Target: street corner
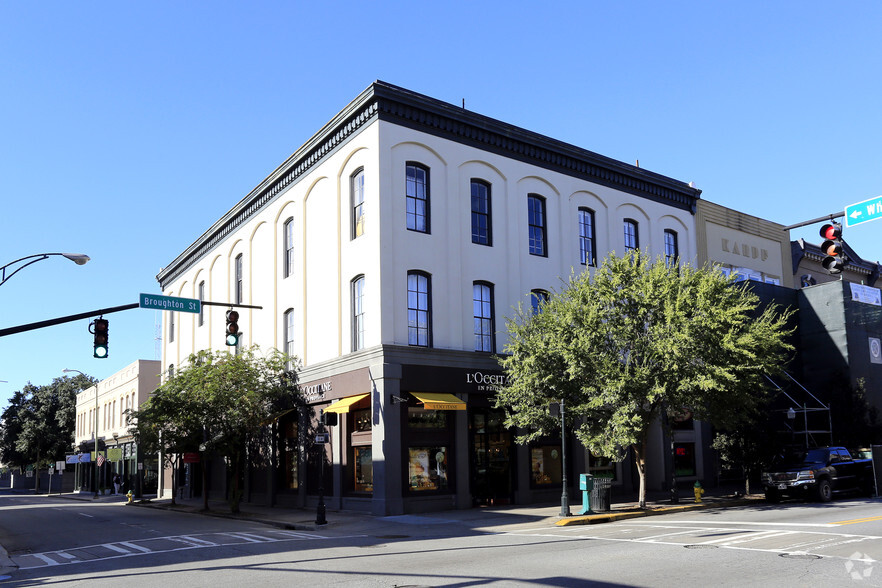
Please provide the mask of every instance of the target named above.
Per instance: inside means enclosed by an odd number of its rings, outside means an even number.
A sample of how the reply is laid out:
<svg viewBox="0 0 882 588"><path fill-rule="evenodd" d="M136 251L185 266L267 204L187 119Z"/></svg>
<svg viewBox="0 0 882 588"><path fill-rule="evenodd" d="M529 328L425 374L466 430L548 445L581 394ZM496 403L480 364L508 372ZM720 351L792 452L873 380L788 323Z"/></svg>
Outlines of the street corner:
<svg viewBox="0 0 882 588"><path fill-rule="evenodd" d="M18 568L8 556L7 551L0 545L0 582L11 579L11 573L17 570Z"/></svg>

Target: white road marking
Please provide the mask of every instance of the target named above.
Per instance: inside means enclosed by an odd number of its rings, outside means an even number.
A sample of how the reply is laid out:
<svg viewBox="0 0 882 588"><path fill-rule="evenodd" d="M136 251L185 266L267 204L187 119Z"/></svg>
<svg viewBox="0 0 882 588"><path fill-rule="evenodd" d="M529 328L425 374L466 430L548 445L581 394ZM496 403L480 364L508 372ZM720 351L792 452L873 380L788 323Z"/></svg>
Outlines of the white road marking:
<svg viewBox="0 0 882 588"><path fill-rule="evenodd" d="M77 549L86 551L96 548L104 548L116 554L87 560L80 560L63 550L25 554L12 557L13 561L19 564L19 571L54 566L76 564L114 559L195 549L259 543L273 543L310 540L344 539L362 537L366 535L352 535L332 537L303 533L296 533L281 531L267 531L267 535L241 532L237 533L223 532L202 534L200 538L188 535L148 538L140 540L124 541L79 547ZM154 550L138 544L141 542L155 542L159 540L177 542L181 546ZM221 536L237 539L238 543L221 542ZM28 565L31 557L43 562L41 565ZM58 561L53 557L72 558L67 561ZM213 537L218 537L217 543L208 539ZM278 536L270 536L273 532Z"/></svg>

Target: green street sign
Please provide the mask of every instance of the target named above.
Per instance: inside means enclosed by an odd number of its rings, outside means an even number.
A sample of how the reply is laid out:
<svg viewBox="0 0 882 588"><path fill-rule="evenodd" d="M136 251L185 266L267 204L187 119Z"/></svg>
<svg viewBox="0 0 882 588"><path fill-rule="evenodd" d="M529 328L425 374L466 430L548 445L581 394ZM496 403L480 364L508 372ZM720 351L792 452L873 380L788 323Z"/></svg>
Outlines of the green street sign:
<svg viewBox="0 0 882 588"><path fill-rule="evenodd" d="M846 206L844 211L845 215L845 224L847 228L859 224L875 220L882 219L882 196L879 196L857 203Z"/></svg>
<svg viewBox="0 0 882 588"><path fill-rule="evenodd" d="M201 311L201 301L197 299L191 299L141 293L139 296L139 307L147 309L175 311L181 312L198 313Z"/></svg>

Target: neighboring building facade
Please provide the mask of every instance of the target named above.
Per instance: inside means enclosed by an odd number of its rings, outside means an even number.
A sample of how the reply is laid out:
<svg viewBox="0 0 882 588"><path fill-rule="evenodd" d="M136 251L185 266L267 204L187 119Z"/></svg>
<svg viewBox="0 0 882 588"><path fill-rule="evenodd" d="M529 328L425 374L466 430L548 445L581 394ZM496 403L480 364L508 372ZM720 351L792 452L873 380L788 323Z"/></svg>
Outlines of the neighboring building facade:
<svg viewBox="0 0 882 588"><path fill-rule="evenodd" d="M685 184L382 82L375 82L156 276L165 295L263 307L240 310L241 344L281 349L301 359L299 378L309 409L281 416L275 424L277 440L268 472L251 472L245 499L283 505L315 504L323 451L331 466L324 468L324 493L328 506L389 514L466 507L481 503L526 503L555 500L561 493L561 439L550 438L527 447L514 444L512 432L503 427L504 413L492 405L503 376L495 357L506 345L505 319L517 305L535 306L573 272L590 271L609 252L632 248L688 260L696 258L695 206L701 192ZM225 307L205 306L202 314L163 312L163 372L170 373L195 350L224 347ZM620 483L631 484L631 464L610 464L587 455L573 439L568 439L568 480L575 486L581 471L612 473ZM339 413L328 445L312 444L320 409ZM665 473L651 470L659 485ZM652 441L662 453L660 436Z"/></svg>
<svg viewBox="0 0 882 588"><path fill-rule="evenodd" d="M882 286L880 278L880 262L870 262L863 259L845 242L843 247L846 255L846 261L843 271L839 274L830 274L823 268L822 263L825 256L822 252L819 244L809 243L802 239L791 242L791 250L792 270L794 277L794 288L800 288L823 283L842 280L848 282L875 287Z"/></svg>
<svg viewBox="0 0 882 588"><path fill-rule="evenodd" d="M696 216L698 251L697 263L699 267L710 264L720 267L726 274L735 273L739 278L787 287L793 286L790 268L790 236L783 225L727 208L706 200L698 200Z"/></svg>
<svg viewBox="0 0 882 588"><path fill-rule="evenodd" d="M135 495L148 494L162 495L163 491L159 463L156 457L141 454L126 425L126 410L136 410L160 384L161 362L154 360L138 360L93 386L80 392L77 396L74 443L75 453L67 456L68 463L75 463L76 490L94 492L96 479L94 467L98 460L94 446L97 437L98 453L106 461L98 469L98 488L111 489L114 474L119 473L123 479L128 478L130 487Z"/></svg>

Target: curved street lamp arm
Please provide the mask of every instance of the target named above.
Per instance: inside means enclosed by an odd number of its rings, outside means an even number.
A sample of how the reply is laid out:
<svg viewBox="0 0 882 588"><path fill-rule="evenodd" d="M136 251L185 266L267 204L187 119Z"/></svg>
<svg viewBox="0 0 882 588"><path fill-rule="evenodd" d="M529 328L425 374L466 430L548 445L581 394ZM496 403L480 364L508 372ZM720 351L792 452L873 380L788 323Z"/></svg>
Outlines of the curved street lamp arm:
<svg viewBox="0 0 882 588"><path fill-rule="evenodd" d="M83 265L90 260L89 256L83 254L69 253L42 253L24 257L11 262L1 267L2 275L0 275L0 286L17 273L26 267L42 260L46 259L50 256L62 256L72 261L78 265ZM30 260L19 267L7 275L7 269L16 264L26 260Z"/></svg>

